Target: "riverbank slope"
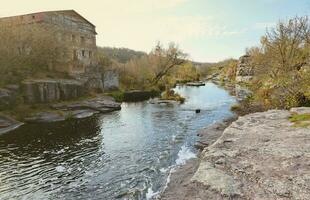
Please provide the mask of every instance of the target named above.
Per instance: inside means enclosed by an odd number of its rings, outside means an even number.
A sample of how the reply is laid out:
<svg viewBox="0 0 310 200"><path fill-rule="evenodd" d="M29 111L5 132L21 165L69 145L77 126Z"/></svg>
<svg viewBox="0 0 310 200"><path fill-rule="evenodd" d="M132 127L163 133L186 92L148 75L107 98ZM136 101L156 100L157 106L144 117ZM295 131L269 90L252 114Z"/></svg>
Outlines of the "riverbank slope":
<svg viewBox="0 0 310 200"><path fill-rule="evenodd" d="M310 172L309 168L310 162L310 128L307 124L309 119L306 116L310 115L310 108L294 108L289 111L283 110L272 110L265 112L255 113L240 117L227 128L223 132L219 139L211 145L204 149L199 158L198 162L192 161L187 165L182 167L176 173L172 175L170 183L159 199L182 199L186 200L195 199L303 199L310 199ZM300 120L305 122L292 120L292 115L299 116Z"/></svg>

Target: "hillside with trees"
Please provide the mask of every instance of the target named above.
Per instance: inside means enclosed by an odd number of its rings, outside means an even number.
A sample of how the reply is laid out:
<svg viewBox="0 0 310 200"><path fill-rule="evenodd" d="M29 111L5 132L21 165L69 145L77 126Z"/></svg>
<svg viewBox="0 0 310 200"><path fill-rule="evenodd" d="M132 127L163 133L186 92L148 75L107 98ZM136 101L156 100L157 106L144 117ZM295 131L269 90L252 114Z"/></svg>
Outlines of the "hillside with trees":
<svg viewBox="0 0 310 200"><path fill-rule="evenodd" d="M131 49L125 48L106 47L98 47L98 52L104 55L109 58L109 59L114 60L120 63L126 63L133 59L138 59L146 55L146 53L141 51L136 51Z"/></svg>

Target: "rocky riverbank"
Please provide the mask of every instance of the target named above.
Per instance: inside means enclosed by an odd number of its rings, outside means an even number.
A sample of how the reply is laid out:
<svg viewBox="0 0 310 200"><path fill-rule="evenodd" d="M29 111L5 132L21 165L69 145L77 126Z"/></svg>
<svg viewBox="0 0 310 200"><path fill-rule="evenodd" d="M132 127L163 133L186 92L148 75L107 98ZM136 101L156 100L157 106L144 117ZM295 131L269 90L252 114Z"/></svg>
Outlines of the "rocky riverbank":
<svg viewBox="0 0 310 200"><path fill-rule="evenodd" d="M99 97L90 98L82 100L78 100L69 102L65 102L45 105L44 109L40 111L32 111L31 113L25 114L25 117L21 120L25 123L47 123L67 120L70 119L78 119L83 118L90 117L96 114L102 113L106 113L122 109L121 108L121 104L116 102L112 97L104 96L97 96ZM6 133L12 131L24 124L15 120L10 117L4 115L0 115L0 134Z"/></svg>
<svg viewBox="0 0 310 200"><path fill-rule="evenodd" d="M310 127L294 122L289 118L293 115L298 116L302 120L309 120L306 116L310 115L310 108L296 108L289 111L285 110L272 110L265 112L255 113L240 117L224 130L218 125L208 130L204 130L210 133L210 141L203 150L198 159L190 161L187 165L183 166L173 174L167 188L159 199L182 199L186 200L197 199L301 199L310 199L310 172L309 168L310 164Z"/></svg>

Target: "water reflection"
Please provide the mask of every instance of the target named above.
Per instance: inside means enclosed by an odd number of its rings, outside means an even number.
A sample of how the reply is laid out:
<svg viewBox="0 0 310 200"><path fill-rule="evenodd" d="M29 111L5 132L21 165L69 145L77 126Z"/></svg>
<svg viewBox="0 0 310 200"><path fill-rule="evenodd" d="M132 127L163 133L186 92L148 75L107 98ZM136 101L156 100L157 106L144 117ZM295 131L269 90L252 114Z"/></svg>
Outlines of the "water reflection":
<svg viewBox="0 0 310 200"><path fill-rule="evenodd" d="M0 137L0 199L15 198L44 199L122 199L126 198L133 199L145 199L148 191L157 191L163 188L170 168L175 165L177 159L181 160L188 156L196 139L196 131L214 122L232 115L228 108L236 101L227 92L213 84L209 83L204 87L179 87L175 90L187 98L186 104L180 106L176 105L167 106L150 104L146 102L138 103L122 104L122 111L87 119L66 122L41 125L26 125L12 133ZM203 111L199 114L192 112L197 108Z"/></svg>

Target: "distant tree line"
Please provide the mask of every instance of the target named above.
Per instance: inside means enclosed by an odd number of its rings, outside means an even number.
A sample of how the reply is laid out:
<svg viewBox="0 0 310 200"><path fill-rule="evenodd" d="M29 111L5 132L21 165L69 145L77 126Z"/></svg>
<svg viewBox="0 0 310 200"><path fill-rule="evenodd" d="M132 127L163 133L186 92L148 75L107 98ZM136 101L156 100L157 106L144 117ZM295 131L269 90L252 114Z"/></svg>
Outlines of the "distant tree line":
<svg viewBox="0 0 310 200"><path fill-rule="evenodd" d="M114 60L120 63L126 63L131 60L134 59L138 59L142 57L143 56L147 55L147 53L141 51L137 51L126 48L122 48L104 47L98 47L98 52L104 55L111 60Z"/></svg>
<svg viewBox="0 0 310 200"><path fill-rule="evenodd" d="M172 87L178 80L194 80L199 79L199 70L187 59L187 55L175 44L171 42L166 48L159 42L149 54L127 49L121 49L105 47L106 48L99 48L98 54L99 62L103 66L109 66L114 69L119 71L122 88L127 90L130 89L163 89Z"/></svg>

